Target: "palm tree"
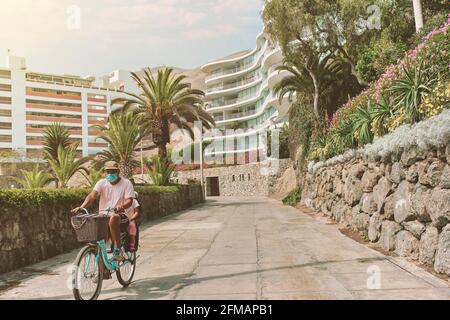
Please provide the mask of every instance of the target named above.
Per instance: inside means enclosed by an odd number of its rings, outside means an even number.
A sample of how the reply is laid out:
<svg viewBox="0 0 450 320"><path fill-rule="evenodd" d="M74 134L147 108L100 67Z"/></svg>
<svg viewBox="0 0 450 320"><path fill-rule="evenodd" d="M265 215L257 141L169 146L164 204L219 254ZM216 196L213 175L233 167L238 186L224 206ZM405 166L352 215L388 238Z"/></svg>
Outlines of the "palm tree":
<svg viewBox="0 0 450 320"><path fill-rule="evenodd" d="M44 148L43 146L45 157L48 159L57 159L58 155L58 147L61 145L64 149L71 145L71 142L68 130L60 123L53 123L47 127L44 136Z"/></svg>
<svg viewBox="0 0 450 320"><path fill-rule="evenodd" d="M288 71L290 76L283 78L274 88L274 93L279 96L280 102L287 94L291 101L294 94L302 94L306 96L311 96L311 99L316 117L319 117L325 106L330 105L334 91L338 88L343 76L347 73L345 68L349 66L345 62L339 59L333 59L330 57L320 58L311 58L307 65L294 59L284 59L283 64L277 67L277 71Z"/></svg>
<svg viewBox="0 0 450 320"><path fill-rule="evenodd" d="M69 181L74 174L80 171L88 173L87 169L82 166L91 159L88 157L84 157L76 160L78 144L73 144L65 148L61 145L58 147L56 159L51 158L48 151L44 151L48 158L48 162L50 165L54 179L57 181L57 188L66 188Z"/></svg>
<svg viewBox="0 0 450 320"><path fill-rule="evenodd" d="M204 96L204 92L200 90L192 89L191 84L183 81L188 77L181 75L173 75L173 69L167 68L158 71L156 78L152 73L150 69L146 67L142 78L132 71L132 77L136 82L141 91L139 95L129 93L130 98L125 100L121 98L113 100L112 104L124 102L123 111L131 108L135 108L137 114L142 114L144 126L150 129L153 141L158 148L160 157L165 158L167 153L166 146L170 141L170 124L175 124L178 128L187 130L193 139L194 135L192 128L188 124L200 120L206 129L210 129L215 123L213 117L206 112L203 108L202 97Z"/></svg>
<svg viewBox="0 0 450 320"><path fill-rule="evenodd" d="M54 180L51 175L39 169L37 164L31 171L20 170L23 177L19 178L13 177L13 179L17 181L22 187L26 189L43 188L49 183Z"/></svg>
<svg viewBox="0 0 450 320"><path fill-rule="evenodd" d="M139 166L139 162L134 158L134 151L142 139L149 131L147 127L143 125L143 115L134 112L121 112L115 113L110 116L106 125L98 125L92 126L100 131L100 133L97 137L97 139L102 139L108 143L108 149L99 153L96 161L102 163L108 161L116 161L119 165L122 174L126 177L131 177L135 167Z"/></svg>

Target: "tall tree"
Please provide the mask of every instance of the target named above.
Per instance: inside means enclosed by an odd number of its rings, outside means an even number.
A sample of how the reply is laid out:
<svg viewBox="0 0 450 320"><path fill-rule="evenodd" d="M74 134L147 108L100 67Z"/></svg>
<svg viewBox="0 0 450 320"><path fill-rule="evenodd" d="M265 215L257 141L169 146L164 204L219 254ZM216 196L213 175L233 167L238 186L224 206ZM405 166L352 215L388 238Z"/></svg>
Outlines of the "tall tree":
<svg viewBox="0 0 450 320"><path fill-rule="evenodd" d="M287 93L292 100L293 93L300 94L304 97L312 96L309 98L313 103L314 114L319 117L324 110L331 114L335 111L334 107L348 97L346 95L339 97L339 93L348 93L351 91L349 87L357 85L349 76L349 65L344 60L329 57L325 59L319 60L313 57L307 61L307 65L291 56L292 57L284 59L283 64L277 68L280 71L287 71L291 74L284 78L275 86L274 91L279 97L280 101Z"/></svg>
<svg viewBox="0 0 450 320"><path fill-rule="evenodd" d="M357 59L361 49L369 43L373 37L379 36L381 27L381 18L384 6L382 1L375 1L379 4L375 6L372 0L362 0L358 1L342 0L333 1L323 0L273 0L266 3L263 13L267 32L281 45L285 57L296 56L304 60L304 64L313 80L317 77L313 68L309 67L309 61L325 61L335 56L342 58L351 66L351 72L361 86L368 85L356 72Z"/></svg>
<svg viewBox="0 0 450 320"><path fill-rule="evenodd" d="M143 115L143 123L152 133L152 140L158 148L160 157L165 159L167 152L166 146L170 141L170 124L174 124L179 128L187 130L193 139L194 134L189 124L197 120L202 122L204 128L209 129L214 125L214 119L202 108L202 99L205 93L200 90L192 89L190 83L185 82L187 77L183 75L174 75L172 68L166 68L158 71L155 77L149 68L142 71L144 76L140 77L137 73L132 72L132 77L136 82L141 92L140 94L128 94L129 98L125 100L119 98L112 101L112 104L119 103L124 103L123 110L134 109L137 114Z"/></svg>
<svg viewBox="0 0 450 320"><path fill-rule="evenodd" d="M106 125L98 125L92 126L100 131L100 132L96 139L102 139L108 143L108 148L97 155L98 157L97 162L116 161L119 165L122 174L126 177L131 177L133 173L133 169L139 165L139 163L135 158L135 151L143 137L146 135L149 129L143 123L143 115L132 112L116 112L110 116Z"/></svg>

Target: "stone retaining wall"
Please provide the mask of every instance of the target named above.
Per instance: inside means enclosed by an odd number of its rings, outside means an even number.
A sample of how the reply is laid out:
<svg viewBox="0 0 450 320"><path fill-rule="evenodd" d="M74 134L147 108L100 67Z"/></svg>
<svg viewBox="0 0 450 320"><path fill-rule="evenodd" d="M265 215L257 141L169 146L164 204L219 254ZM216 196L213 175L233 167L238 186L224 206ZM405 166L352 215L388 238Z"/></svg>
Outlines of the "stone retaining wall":
<svg viewBox="0 0 450 320"><path fill-rule="evenodd" d="M212 168L204 169L204 175L206 182L208 177L218 177L219 181L219 191L221 196L268 196L274 192L276 183L281 176L291 165L290 159L282 159L275 162L270 166L265 162L232 166ZM195 180L200 181L201 177L201 170L191 170L187 171L178 171L176 177L179 183L187 183L191 180ZM271 173L267 174L268 170Z"/></svg>
<svg viewBox="0 0 450 320"><path fill-rule="evenodd" d="M302 184L302 202L309 207L320 211L333 219L365 234L370 241L378 243L383 249L394 252L400 256L407 257L425 265L433 266L436 272L450 275L450 145L445 148L437 148L425 152L413 147L403 152L397 161L379 162L372 162L363 156L358 156L345 162L323 167L307 173Z"/></svg>
<svg viewBox="0 0 450 320"><path fill-rule="evenodd" d="M34 263L47 259L58 254L66 252L80 246L70 222L70 209L80 205L89 190L85 192L80 192L75 196L68 196L64 199L48 201L45 205L40 205L20 209L9 208L3 205L0 211L0 274ZM139 197L144 210L144 221L157 219L190 207L204 201L201 185L181 185L177 191L160 191L154 190L147 192L141 192Z"/></svg>

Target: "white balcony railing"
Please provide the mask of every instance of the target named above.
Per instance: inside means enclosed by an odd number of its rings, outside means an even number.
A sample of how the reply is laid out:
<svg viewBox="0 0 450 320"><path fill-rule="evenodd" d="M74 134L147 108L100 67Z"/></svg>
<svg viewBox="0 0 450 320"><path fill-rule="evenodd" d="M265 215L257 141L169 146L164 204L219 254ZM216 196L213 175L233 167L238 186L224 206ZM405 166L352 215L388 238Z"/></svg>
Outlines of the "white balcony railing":
<svg viewBox="0 0 450 320"><path fill-rule="evenodd" d="M208 88L206 91L208 93L224 90L226 90L238 87L243 86L247 84L251 83L260 78L256 76L254 76L252 77L244 80L233 82L234 83L223 84Z"/></svg>
<svg viewBox="0 0 450 320"><path fill-rule="evenodd" d="M252 65L255 59L254 58L250 61L242 65L229 69L227 69L217 72L214 73L209 76L206 77L206 81L207 81L220 76L225 75L236 73L246 69L247 68L251 65Z"/></svg>

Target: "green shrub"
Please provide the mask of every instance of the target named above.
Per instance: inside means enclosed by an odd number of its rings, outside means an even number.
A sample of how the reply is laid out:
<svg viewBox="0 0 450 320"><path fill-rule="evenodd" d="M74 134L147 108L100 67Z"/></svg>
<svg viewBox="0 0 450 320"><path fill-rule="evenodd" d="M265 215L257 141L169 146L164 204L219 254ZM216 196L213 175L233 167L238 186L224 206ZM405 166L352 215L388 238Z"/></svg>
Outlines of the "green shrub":
<svg viewBox="0 0 450 320"><path fill-rule="evenodd" d="M0 189L0 214L6 212L13 212L15 211L10 209L17 209L36 208L46 206L46 207L59 204L76 203L81 204L87 195L91 192L91 188L80 188L78 189ZM183 185L165 186L144 185L146 186L136 186L135 189L139 195L164 194L172 194L181 192Z"/></svg>
<svg viewBox="0 0 450 320"><path fill-rule="evenodd" d="M284 205L295 206L298 204L301 199L300 189L299 188L295 188L297 189L292 190L282 201Z"/></svg>

